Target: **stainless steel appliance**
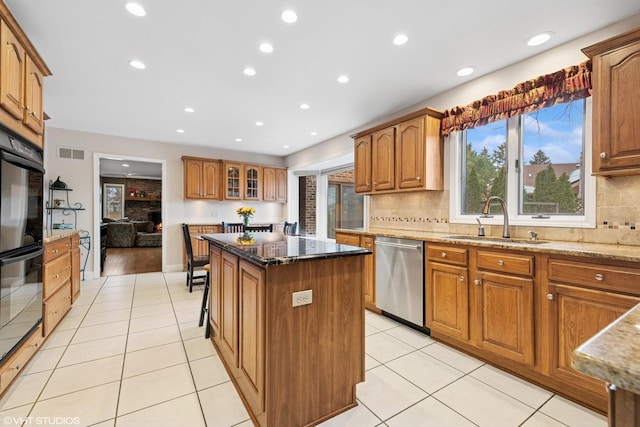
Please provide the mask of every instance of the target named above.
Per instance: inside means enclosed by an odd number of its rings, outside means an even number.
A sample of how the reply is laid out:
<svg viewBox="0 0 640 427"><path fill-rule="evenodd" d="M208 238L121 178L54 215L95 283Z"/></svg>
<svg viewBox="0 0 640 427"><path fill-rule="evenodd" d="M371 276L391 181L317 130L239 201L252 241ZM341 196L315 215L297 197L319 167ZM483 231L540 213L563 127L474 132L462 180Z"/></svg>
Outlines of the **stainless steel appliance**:
<svg viewBox="0 0 640 427"><path fill-rule="evenodd" d="M384 237L376 237L376 304L384 313L408 322L419 327L424 327L424 242L416 240Z"/></svg>
<svg viewBox="0 0 640 427"><path fill-rule="evenodd" d="M42 261L43 248L42 244L44 223L43 218L43 158L41 149L0 131L0 364L19 347L21 342L42 320Z"/></svg>

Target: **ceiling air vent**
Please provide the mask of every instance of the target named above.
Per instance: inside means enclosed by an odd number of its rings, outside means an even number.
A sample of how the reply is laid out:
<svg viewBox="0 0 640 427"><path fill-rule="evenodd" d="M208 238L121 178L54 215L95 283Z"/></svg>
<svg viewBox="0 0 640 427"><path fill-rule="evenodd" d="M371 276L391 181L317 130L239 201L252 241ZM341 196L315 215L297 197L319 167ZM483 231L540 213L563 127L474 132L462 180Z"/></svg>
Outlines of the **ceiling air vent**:
<svg viewBox="0 0 640 427"><path fill-rule="evenodd" d="M58 157L61 158L80 160L84 160L85 156L85 151L80 149L76 149L63 147L59 147L58 150Z"/></svg>

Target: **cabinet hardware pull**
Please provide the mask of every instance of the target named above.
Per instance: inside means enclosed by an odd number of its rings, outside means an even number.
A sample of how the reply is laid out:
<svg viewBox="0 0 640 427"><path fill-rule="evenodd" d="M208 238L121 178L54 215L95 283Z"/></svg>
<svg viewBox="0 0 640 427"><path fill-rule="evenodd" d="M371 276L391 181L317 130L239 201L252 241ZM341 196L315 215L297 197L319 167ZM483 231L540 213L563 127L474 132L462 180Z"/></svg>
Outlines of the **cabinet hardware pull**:
<svg viewBox="0 0 640 427"><path fill-rule="evenodd" d="M605 277L601 274L599 273L595 275L595 279L599 281L602 281L604 278Z"/></svg>
<svg viewBox="0 0 640 427"><path fill-rule="evenodd" d="M504 265L504 261L502 260L498 260L497 264L500 266L503 266Z"/></svg>
<svg viewBox="0 0 640 427"><path fill-rule="evenodd" d="M55 274L53 277L55 278L53 279L56 279L60 277L59 274Z"/></svg>
<svg viewBox="0 0 640 427"><path fill-rule="evenodd" d="M607 156L606 152L601 152L600 154L600 158L605 159Z"/></svg>
<svg viewBox="0 0 640 427"><path fill-rule="evenodd" d="M442 258L446 258L447 254L446 252L442 252L441 254Z"/></svg>
<svg viewBox="0 0 640 427"><path fill-rule="evenodd" d="M554 295L552 293L548 293L546 296L548 300L552 300L554 299Z"/></svg>
<svg viewBox="0 0 640 427"><path fill-rule="evenodd" d="M475 285L481 285L481 280L479 279L475 279L474 282Z"/></svg>
<svg viewBox="0 0 640 427"><path fill-rule="evenodd" d="M419 181L421 180L421 177L419 176L415 178Z"/></svg>
<svg viewBox="0 0 640 427"><path fill-rule="evenodd" d="M459 275L459 281L463 282L465 279L465 277L461 275L460 277Z"/></svg>

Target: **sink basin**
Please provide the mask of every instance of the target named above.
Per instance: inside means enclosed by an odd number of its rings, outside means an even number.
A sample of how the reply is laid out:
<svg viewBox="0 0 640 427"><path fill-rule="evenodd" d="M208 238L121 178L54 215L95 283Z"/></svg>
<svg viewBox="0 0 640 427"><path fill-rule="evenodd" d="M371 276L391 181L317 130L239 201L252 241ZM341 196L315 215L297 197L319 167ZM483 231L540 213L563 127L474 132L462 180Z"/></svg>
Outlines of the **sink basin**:
<svg viewBox="0 0 640 427"><path fill-rule="evenodd" d="M513 243L530 244L538 244L547 243L547 241L541 240L522 239L514 238L491 237L487 236L456 235L452 236L447 236L447 238L458 240L468 240L484 242L484 241L489 242Z"/></svg>

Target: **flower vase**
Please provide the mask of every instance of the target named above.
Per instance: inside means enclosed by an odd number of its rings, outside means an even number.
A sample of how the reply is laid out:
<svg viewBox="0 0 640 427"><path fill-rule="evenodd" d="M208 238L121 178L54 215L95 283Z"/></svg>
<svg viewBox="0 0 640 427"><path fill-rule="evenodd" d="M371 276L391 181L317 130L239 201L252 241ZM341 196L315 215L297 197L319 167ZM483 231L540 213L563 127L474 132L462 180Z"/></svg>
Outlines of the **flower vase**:
<svg viewBox="0 0 640 427"><path fill-rule="evenodd" d="M244 228L248 227L249 223L249 216L244 216L243 219L243 224Z"/></svg>

